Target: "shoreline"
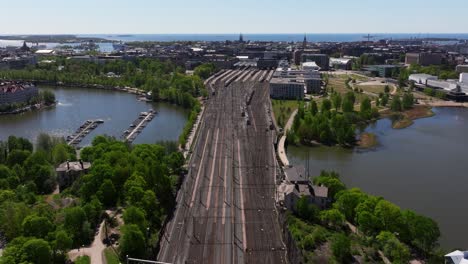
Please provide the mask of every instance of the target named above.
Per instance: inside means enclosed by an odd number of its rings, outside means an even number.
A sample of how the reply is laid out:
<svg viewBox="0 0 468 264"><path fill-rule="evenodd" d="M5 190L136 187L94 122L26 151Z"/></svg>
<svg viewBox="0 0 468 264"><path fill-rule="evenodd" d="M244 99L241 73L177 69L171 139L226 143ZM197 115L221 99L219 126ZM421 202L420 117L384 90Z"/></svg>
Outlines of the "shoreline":
<svg viewBox="0 0 468 264"><path fill-rule="evenodd" d="M16 115L28 112L39 111L51 108L56 107L58 103L58 101L57 100L54 104L48 105L40 104L40 106L38 107L34 107L37 105L33 105L27 106L22 108L7 112L0 112L0 116L5 115Z"/></svg>

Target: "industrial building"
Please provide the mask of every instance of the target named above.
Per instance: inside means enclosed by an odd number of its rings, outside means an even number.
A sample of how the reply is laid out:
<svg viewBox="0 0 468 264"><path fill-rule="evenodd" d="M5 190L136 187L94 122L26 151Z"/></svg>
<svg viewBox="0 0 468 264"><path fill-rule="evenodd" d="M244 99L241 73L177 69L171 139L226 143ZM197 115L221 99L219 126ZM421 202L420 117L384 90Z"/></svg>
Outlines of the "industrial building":
<svg viewBox="0 0 468 264"><path fill-rule="evenodd" d="M351 70L352 68L352 59L350 58L330 58L330 67L334 69L347 70Z"/></svg>
<svg viewBox="0 0 468 264"><path fill-rule="evenodd" d="M276 99L294 99L296 100L304 98L305 87L305 83L298 83L295 79L287 78L273 78L270 82L270 97Z"/></svg>
<svg viewBox="0 0 468 264"><path fill-rule="evenodd" d="M5 105L28 102L30 100L34 97L38 96L38 88L30 83L10 82L2 82L0 85L0 105Z"/></svg>
<svg viewBox="0 0 468 264"><path fill-rule="evenodd" d="M456 68L456 72L459 73L468 73L468 65L466 64L462 65L457 65Z"/></svg>
<svg viewBox="0 0 468 264"><path fill-rule="evenodd" d="M290 69L288 61L284 60L279 62L279 66L273 75L273 77L270 82L270 96L273 98L296 99L301 99L304 97L304 93L320 93L322 89L322 81L320 72L317 71L318 66L314 63L306 63L302 70Z"/></svg>
<svg viewBox="0 0 468 264"><path fill-rule="evenodd" d="M442 54L438 53L433 53L424 52L420 53L407 53L405 59L405 64L409 65L414 64L418 64L422 66L437 65L443 64L442 63Z"/></svg>
<svg viewBox="0 0 468 264"><path fill-rule="evenodd" d="M365 70L369 72L373 75L384 78L391 77L392 77L394 73L399 73L401 66L397 65L370 65L366 67L365 66Z"/></svg>
<svg viewBox="0 0 468 264"><path fill-rule="evenodd" d="M278 67L278 60L274 59L268 59L260 58L257 62L257 68L262 69L270 69Z"/></svg>
<svg viewBox="0 0 468 264"><path fill-rule="evenodd" d="M321 69L322 70L328 70L329 68L330 60L328 55L324 54L302 54L301 57L301 62L315 62Z"/></svg>

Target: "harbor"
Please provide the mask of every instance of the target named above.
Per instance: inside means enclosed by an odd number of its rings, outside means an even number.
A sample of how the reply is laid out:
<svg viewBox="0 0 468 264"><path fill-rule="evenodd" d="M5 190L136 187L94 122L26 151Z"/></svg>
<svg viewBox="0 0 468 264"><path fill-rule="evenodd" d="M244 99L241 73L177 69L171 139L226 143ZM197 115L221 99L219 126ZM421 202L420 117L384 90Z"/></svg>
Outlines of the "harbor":
<svg viewBox="0 0 468 264"><path fill-rule="evenodd" d="M147 112L141 112L139 116L130 126L123 134L122 137L126 142L132 143L143 130L149 122L151 122L154 117L155 117L156 113L154 110L150 110Z"/></svg>
<svg viewBox="0 0 468 264"><path fill-rule="evenodd" d="M68 136L66 140L68 145L75 147L77 147L86 136L87 135L92 131L97 128L100 124L104 123L104 121L100 119L96 119L98 120L88 120L81 125L72 136Z"/></svg>

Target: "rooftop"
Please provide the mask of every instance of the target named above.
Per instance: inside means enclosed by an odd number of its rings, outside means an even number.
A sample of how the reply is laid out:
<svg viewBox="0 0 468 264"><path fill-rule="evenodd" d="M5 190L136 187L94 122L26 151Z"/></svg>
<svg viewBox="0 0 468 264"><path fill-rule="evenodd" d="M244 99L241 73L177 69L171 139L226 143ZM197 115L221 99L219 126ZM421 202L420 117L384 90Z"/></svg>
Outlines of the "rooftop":
<svg viewBox="0 0 468 264"><path fill-rule="evenodd" d="M91 163L89 162L83 162L78 161L74 162L65 162L59 165L56 170L57 172L68 171L80 171L89 169L91 167Z"/></svg>
<svg viewBox="0 0 468 264"><path fill-rule="evenodd" d="M1 82L0 85L0 93L13 93L27 89L31 87L35 87L32 84L28 83L19 82L15 82L11 81L13 82Z"/></svg>

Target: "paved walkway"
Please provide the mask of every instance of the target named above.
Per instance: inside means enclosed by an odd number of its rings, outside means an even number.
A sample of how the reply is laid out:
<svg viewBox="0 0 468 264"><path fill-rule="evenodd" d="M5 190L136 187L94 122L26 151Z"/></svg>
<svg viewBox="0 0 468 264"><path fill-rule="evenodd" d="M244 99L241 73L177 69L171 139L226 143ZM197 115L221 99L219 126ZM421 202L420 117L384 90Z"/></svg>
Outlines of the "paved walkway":
<svg viewBox="0 0 468 264"><path fill-rule="evenodd" d="M289 166L289 161L286 154L285 147L286 136L285 136L288 130L290 130L293 124L295 116L297 115L298 111L299 110L295 110L291 115L287 122L285 127L284 130L284 134L280 139L279 143L278 144L278 156L279 156L282 163L285 167Z"/></svg>
<svg viewBox="0 0 468 264"><path fill-rule="evenodd" d="M75 249L68 252L68 257L69 255L70 260L74 261L75 260L79 257L85 255L89 256L91 259L91 264L100 264L105 263L104 261L103 252L105 248L106 250L106 245L103 244L102 239L102 234L104 227L104 222L105 224L104 220L100 225L99 231L94 238L94 240L91 246L86 248Z"/></svg>

